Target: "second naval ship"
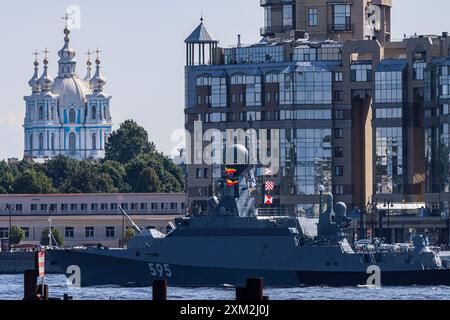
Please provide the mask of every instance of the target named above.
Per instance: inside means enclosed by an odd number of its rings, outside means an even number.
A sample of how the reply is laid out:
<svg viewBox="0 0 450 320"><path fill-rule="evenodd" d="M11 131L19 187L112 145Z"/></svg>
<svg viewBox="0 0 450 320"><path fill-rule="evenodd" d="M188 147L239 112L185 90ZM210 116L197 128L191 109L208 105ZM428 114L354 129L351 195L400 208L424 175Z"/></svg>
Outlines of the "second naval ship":
<svg viewBox="0 0 450 320"><path fill-rule="evenodd" d="M232 170L228 170L223 179L229 180L231 171L237 182L235 186L225 184L219 199L215 198L210 199L207 211L179 218L174 221L174 229L165 235L153 230L144 230L132 239L126 249L108 249L104 248L53 250L48 251L52 265L58 265L72 279L78 277L80 286L118 285L123 286L150 286L154 280L166 279L170 286L190 287L231 285L243 286L247 278L263 278L266 286L342 286L377 285L392 286L417 285L450 285L450 269L444 265L438 253L430 249L422 236L417 235L411 244L382 245L375 241L357 250L352 247L344 234L350 223L345 203L333 204L333 195L327 195L327 209L320 213L317 225L317 234L312 236L307 232L303 220L293 214L289 216L259 216L249 189L252 168L245 165L234 165Z"/></svg>

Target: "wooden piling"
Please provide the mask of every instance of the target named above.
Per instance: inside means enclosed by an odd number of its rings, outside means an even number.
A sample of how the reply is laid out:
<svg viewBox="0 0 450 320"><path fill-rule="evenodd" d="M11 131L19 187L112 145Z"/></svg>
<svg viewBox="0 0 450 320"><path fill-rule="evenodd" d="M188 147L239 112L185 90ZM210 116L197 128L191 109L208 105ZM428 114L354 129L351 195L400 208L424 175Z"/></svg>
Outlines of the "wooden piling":
<svg viewBox="0 0 450 320"><path fill-rule="evenodd" d="M24 274L24 300L34 300L36 296L37 290L37 272L34 270L26 270Z"/></svg>
<svg viewBox="0 0 450 320"><path fill-rule="evenodd" d="M42 300L49 300L49 294L48 285L45 285L39 284L37 291L41 296L42 298Z"/></svg>
<svg viewBox="0 0 450 320"><path fill-rule="evenodd" d="M167 280L155 280L153 283L152 289L153 293L153 301L166 301L167 299Z"/></svg>
<svg viewBox="0 0 450 320"><path fill-rule="evenodd" d="M236 290L236 301L243 301L247 300L247 288L243 287L237 287Z"/></svg>
<svg viewBox="0 0 450 320"><path fill-rule="evenodd" d="M247 299L253 301L263 301L264 295L263 290L264 292L264 288L263 279L261 278L256 278L254 279L247 279L246 284L246 289Z"/></svg>
<svg viewBox="0 0 450 320"><path fill-rule="evenodd" d="M64 293L63 298L64 301L73 300L73 297L68 295L69 294L65 294Z"/></svg>

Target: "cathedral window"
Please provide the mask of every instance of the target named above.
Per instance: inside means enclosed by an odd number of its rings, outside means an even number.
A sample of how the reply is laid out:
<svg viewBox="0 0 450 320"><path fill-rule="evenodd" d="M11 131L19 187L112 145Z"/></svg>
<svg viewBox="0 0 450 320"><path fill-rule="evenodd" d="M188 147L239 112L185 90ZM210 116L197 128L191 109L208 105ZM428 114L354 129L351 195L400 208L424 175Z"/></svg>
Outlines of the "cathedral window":
<svg viewBox="0 0 450 320"><path fill-rule="evenodd" d="M93 150L97 150L97 140L96 133L93 133L92 136L92 148Z"/></svg>
<svg viewBox="0 0 450 320"><path fill-rule="evenodd" d="M39 149L40 151L44 150L44 135L45 134L41 133L39 135Z"/></svg>
<svg viewBox="0 0 450 320"><path fill-rule="evenodd" d="M69 110L69 123L76 123L76 113L75 108L74 110L73 108Z"/></svg>
<svg viewBox="0 0 450 320"><path fill-rule="evenodd" d="M72 132L72 133L69 134L69 151L71 155L74 155L76 152L76 134Z"/></svg>
<svg viewBox="0 0 450 320"><path fill-rule="evenodd" d="M44 108L41 104L39 107L38 115L38 119L40 120L44 120Z"/></svg>
<svg viewBox="0 0 450 320"><path fill-rule="evenodd" d="M102 148L105 148L108 141L108 135L106 132L104 135L104 143L103 141L104 147Z"/></svg>
<svg viewBox="0 0 450 320"><path fill-rule="evenodd" d="M91 110L92 110L92 118L94 121L97 117L97 113L96 106L94 105Z"/></svg>
<svg viewBox="0 0 450 320"><path fill-rule="evenodd" d="M32 133L31 135L30 133L29 140L29 147L30 151L33 151L34 146L33 139L34 138Z"/></svg>
<svg viewBox="0 0 450 320"><path fill-rule="evenodd" d="M51 150L53 150L54 152L55 148L55 136L53 133L51 136Z"/></svg>
<svg viewBox="0 0 450 320"><path fill-rule="evenodd" d="M55 112L54 112L55 110L53 106L52 106L50 110L50 119L53 120L55 119Z"/></svg>

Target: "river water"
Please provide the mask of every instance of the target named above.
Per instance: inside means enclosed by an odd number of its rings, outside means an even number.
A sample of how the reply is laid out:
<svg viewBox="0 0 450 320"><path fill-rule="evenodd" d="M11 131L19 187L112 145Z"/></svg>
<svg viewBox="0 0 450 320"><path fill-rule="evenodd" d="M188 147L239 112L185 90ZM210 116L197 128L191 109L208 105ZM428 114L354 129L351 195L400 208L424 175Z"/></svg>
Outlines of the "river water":
<svg viewBox="0 0 450 320"><path fill-rule="evenodd" d="M269 296L270 300L389 300L450 300L450 287L387 287L378 289L370 288L359 288L355 287L343 288L312 287L308 288L267 288L264 294ZM151 288L120 288L116 287L68 288L66 284L66 278L62 275L51 275L46 278L46 282L49 286L50 297L61 298L65 292L72 296L77 300L151 300ZM235 292L233 288L176 288L171 287L168 290L169 300L234 300ZM0 275L0 284L2 288L0 292L0 300L19 300L23 298L23 275Z"/></svg>

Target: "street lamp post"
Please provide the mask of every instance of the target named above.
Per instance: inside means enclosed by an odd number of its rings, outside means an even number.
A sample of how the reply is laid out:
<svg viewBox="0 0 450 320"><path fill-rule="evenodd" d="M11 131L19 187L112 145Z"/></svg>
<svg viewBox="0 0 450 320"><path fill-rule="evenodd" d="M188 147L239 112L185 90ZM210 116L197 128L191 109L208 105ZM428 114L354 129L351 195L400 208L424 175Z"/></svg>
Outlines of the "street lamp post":
<svg viewBox="0 0 450 320"><path fill-rule="evenodd" d="M53 221L51 217L48 219L49 223L49 235L48 233L49 241L49 248L52 248L52 221Z"/></svg>
<svg viewBox="0 0 450 320"><path fill-rule="evenodd" d="M5 211L6 210L7 210L9 215L9 221L8 238L8 251L11 251L11 242L12 236L11 238L12 220L12 212L16 209L11 205L7 204Z"/></svg>
<svg viewBox="0 0 450 320"><path fill-rule="evenodd" d="M374 218L375 212L374 207L378 206L377 205L377 202L373 200L370 200L367 204L367 208L369 209L370 207L371 215L371 237L373 241L375 231L374 222Z"/></svg>

